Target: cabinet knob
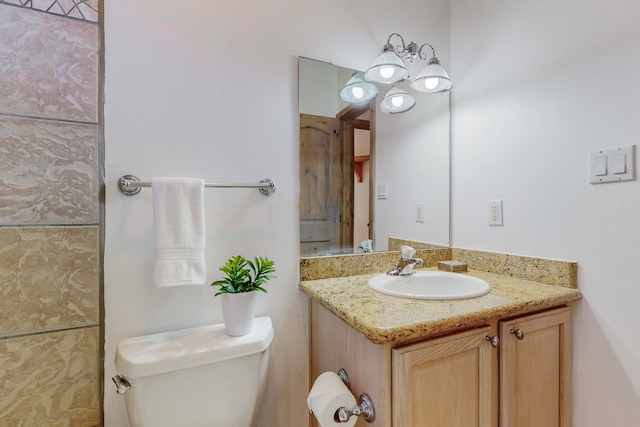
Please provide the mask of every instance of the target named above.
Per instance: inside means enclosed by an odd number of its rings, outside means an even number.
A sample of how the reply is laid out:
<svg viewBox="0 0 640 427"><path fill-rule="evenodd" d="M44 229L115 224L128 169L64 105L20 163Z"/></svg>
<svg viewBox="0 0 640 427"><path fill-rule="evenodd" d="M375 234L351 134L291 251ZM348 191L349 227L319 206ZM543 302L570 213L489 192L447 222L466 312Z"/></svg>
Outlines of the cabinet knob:
<svg viewBox="0 0 640 427"><path fill-rule="evenodd" d="M494 348L498 348L500 343L500 340L498 336L486 336L484 340L489 341Z"/></svg>
<svg viewBox="0 0 640 427"><path fill-rule="evenodd" d="M510 329L510 331L509 332L514 335L515 335L518 340L522 340L524 337L524 331L518 328L519 329Z"/></svg>

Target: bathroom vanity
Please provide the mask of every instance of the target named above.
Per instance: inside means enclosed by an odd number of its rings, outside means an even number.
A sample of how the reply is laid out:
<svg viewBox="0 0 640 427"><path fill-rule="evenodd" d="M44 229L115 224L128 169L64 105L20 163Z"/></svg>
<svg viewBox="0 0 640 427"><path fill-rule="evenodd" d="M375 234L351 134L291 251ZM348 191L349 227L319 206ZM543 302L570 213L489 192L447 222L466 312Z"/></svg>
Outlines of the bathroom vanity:
<svg viewBox="0 0 640 427"><path fill-rule="evenodd" d="M301 281L298 287L310 297L311 349L311 382L322 372L344 368L349 376L351 390L356 397L366 392L375 404L376 418L370 425L360 418L355 426L409 427L414 426L462 427L571 426L571 343L570 304L582 297L576 287L555 285L472 269L468 274L486 280L492 287L491 293L477 298L452 301L423 301L389 296L371 290L366 282L375 274ZM317 425L312 414L311 426Z"/></svg>

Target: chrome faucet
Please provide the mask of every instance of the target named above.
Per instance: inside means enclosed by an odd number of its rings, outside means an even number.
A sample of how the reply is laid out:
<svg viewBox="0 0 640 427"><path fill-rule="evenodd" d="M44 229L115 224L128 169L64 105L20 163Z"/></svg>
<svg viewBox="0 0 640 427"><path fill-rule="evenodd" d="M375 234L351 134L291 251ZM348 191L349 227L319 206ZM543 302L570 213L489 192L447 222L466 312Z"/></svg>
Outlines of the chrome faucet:
<svg viewBox="0 0 640 427"><path fill-rule="evenodd" d="M398 262L398 265L394 268L386 273L389 275L394 276L400 276L411 275L415 273L414 267L423 265L423 260L420 258L414 258L413 255L415 254L416 250L409 246L403 245L401 246L402 254L401 258Z"/></svg>

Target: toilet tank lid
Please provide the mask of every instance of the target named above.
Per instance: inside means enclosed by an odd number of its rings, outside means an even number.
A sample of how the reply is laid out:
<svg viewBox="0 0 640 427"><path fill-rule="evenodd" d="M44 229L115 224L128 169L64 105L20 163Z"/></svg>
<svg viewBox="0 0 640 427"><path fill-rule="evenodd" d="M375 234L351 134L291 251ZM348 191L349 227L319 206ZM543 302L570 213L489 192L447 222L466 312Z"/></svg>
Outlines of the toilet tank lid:
<svg viewBox="0 0 640 427"><path fill-rule="evenodd" d="M232 337L225 334L224 329L224 323L124 339L118 343L115 362L115 366L120 374L130 378L139 378L208 364L248 355L264 351L269 347L274 334L271 319L265 316L254 319L253 330L249 334L238 337Z"/></svg>

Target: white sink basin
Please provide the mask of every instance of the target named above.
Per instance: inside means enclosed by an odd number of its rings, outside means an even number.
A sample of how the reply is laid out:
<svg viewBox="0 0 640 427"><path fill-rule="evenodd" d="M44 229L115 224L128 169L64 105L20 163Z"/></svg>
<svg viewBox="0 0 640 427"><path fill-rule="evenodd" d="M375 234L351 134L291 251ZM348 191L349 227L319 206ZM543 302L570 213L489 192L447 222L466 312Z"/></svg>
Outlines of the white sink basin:
<svg viewBox="0 0 640 427"><path fill-rule="evenodd" d="M487 282L481 279L463 274L439 271L418 271L414 274L407 276L393 276L382 274L371 278L368 282L369 286L375 291L389 295L405 298L433 300L451 300L473 298L481 296L490 292L491 288Z"/></svg>

